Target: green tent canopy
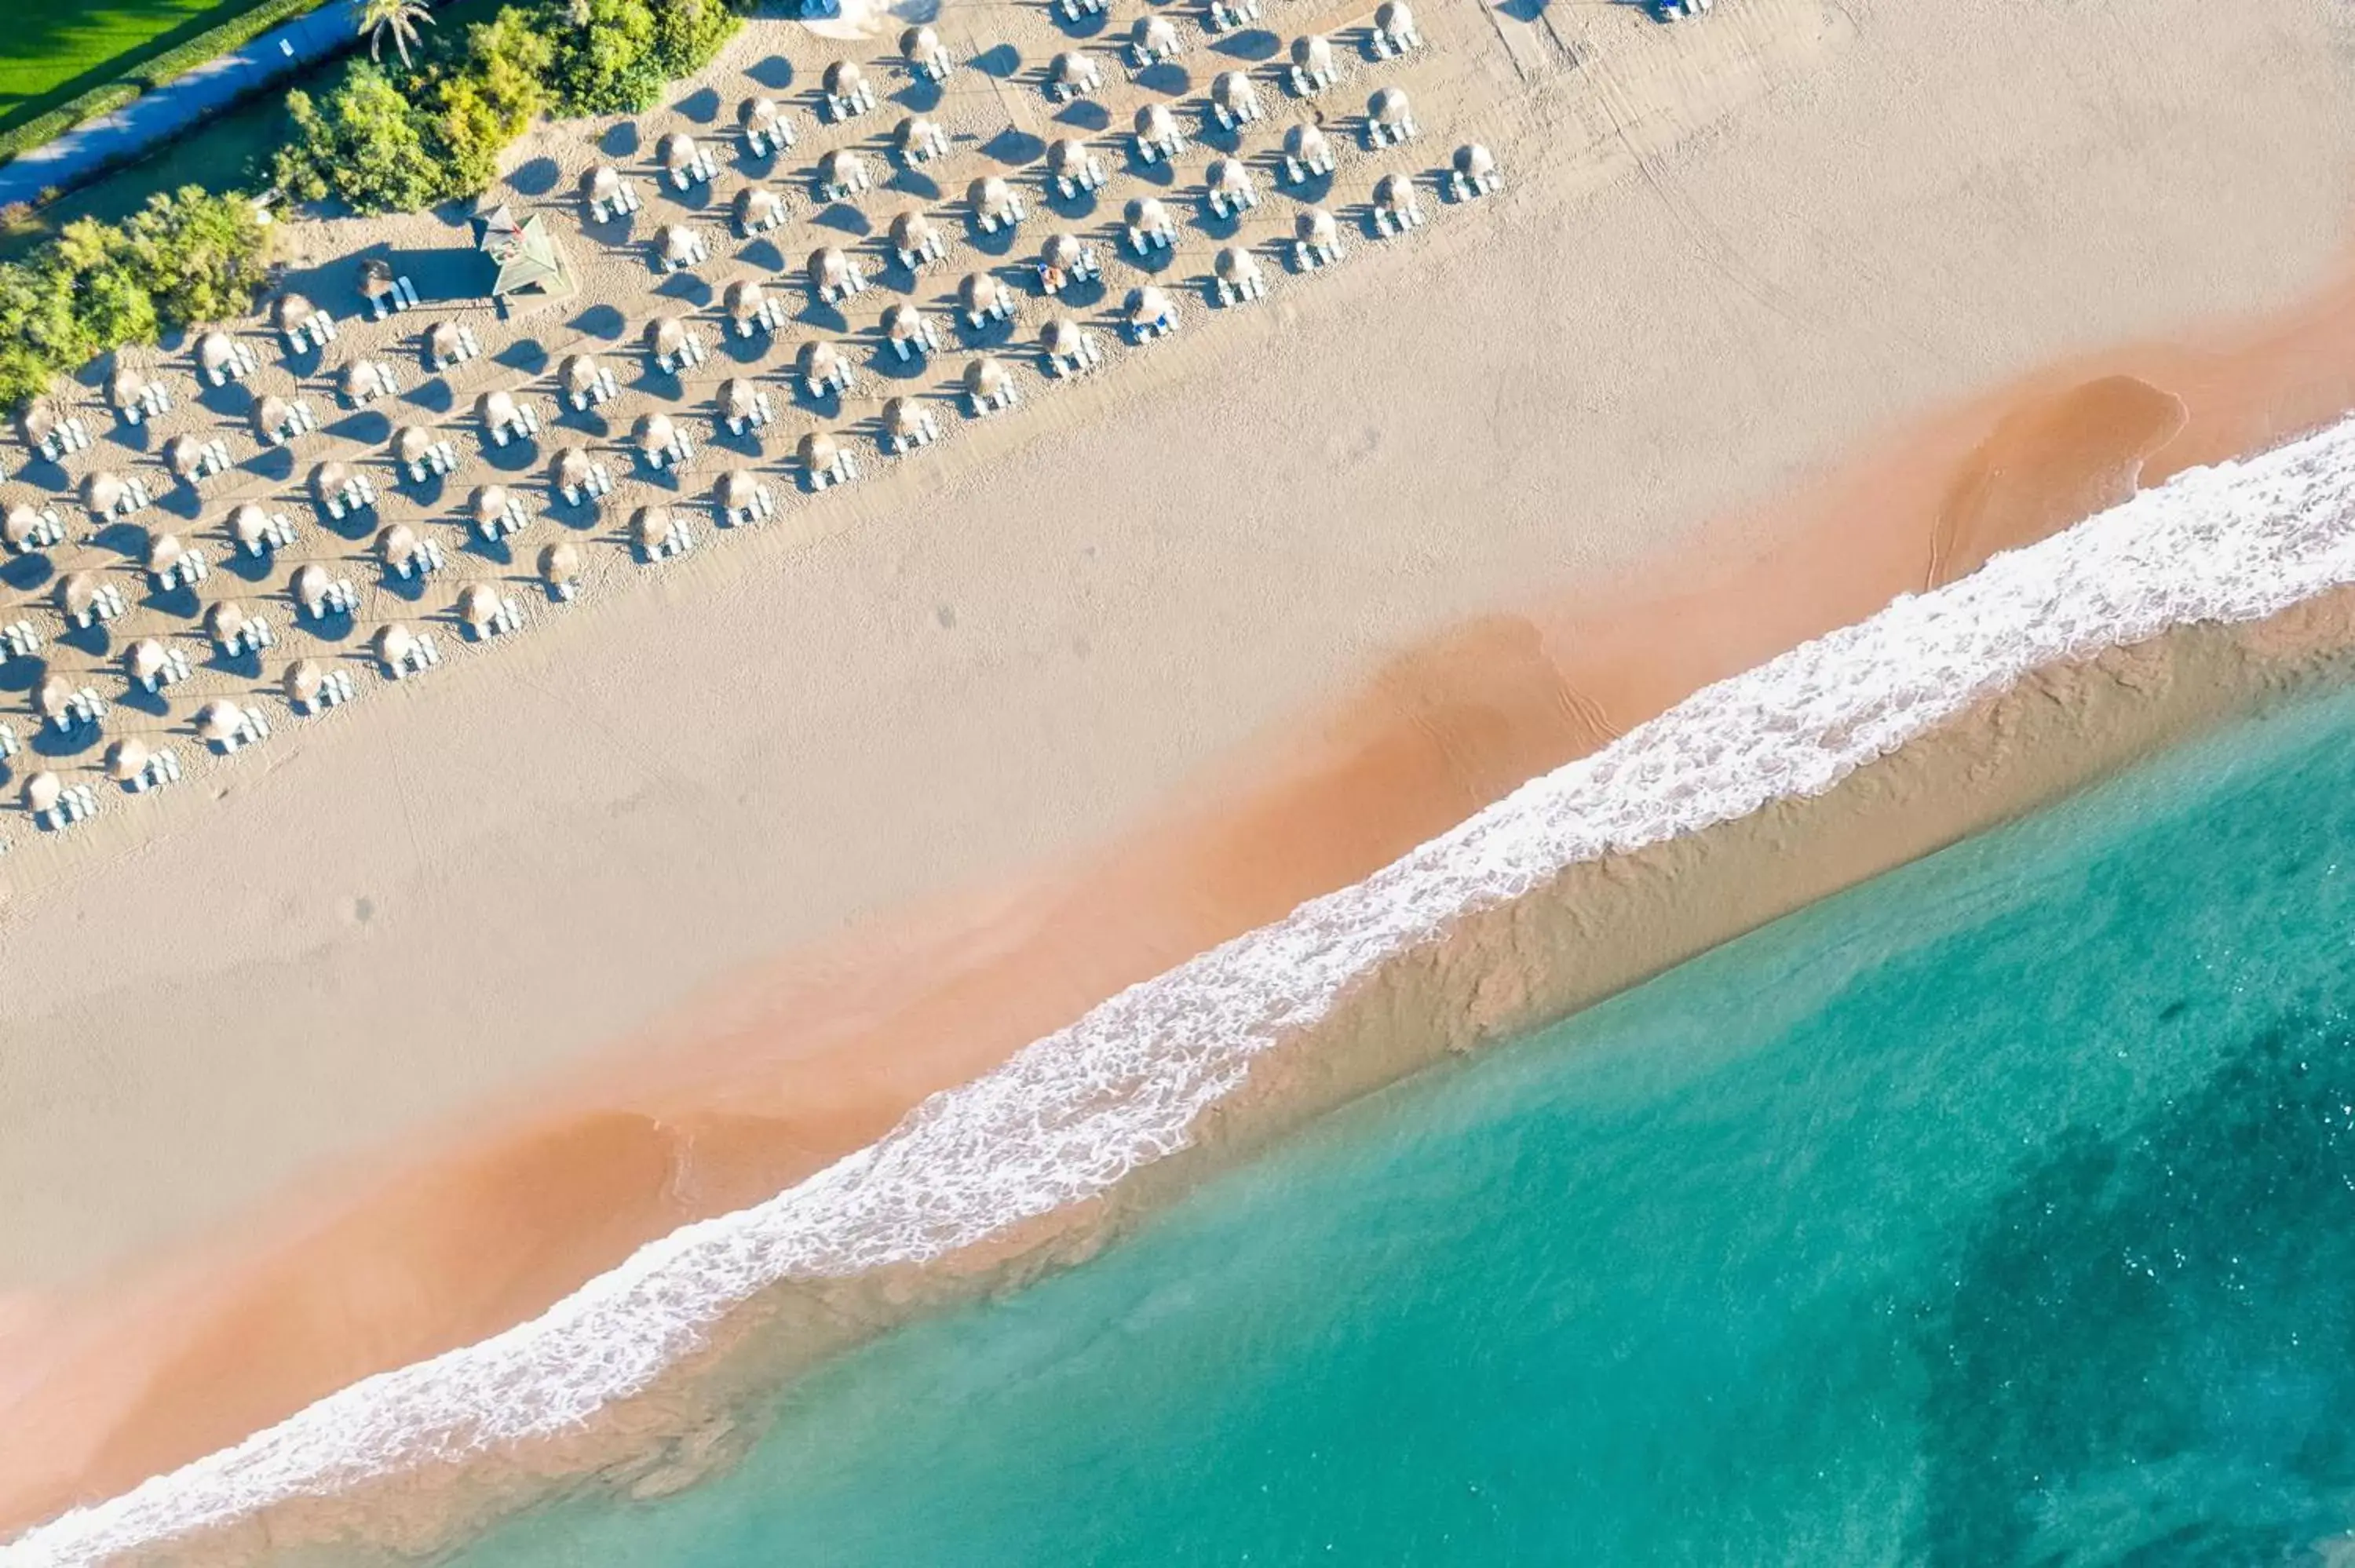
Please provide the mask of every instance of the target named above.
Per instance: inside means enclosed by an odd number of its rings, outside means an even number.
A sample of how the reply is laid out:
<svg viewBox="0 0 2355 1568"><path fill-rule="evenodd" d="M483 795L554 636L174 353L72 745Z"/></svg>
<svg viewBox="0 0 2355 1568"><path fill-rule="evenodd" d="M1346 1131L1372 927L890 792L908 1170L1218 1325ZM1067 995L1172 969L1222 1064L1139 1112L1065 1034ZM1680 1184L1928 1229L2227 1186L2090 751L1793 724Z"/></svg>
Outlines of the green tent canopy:
<svg viewBox="0 0 2355 1568"><path fill-rule="evenodd" d="M573 287L561 253L540 215L536 214L518 224L509 207L503 204L474 219L477 246L498 269L491 291L494 298L534 291L549 293L569 292Z"/></svg>

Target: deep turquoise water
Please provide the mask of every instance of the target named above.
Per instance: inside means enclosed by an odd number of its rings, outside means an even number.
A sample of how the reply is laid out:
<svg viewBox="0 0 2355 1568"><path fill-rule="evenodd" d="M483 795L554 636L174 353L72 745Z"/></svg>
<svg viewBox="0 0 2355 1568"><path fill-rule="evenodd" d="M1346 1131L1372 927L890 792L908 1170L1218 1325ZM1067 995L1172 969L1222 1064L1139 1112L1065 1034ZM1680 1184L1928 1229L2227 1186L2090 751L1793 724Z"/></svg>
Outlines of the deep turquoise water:
<svg viewBox="0 0 2355 1568"><path fill-rule="evenodd" d="M658 1504L581 1497L520 1520L458 1558L466 1566L1341 1563L2253 1563L2296 1560L2355 1521L2355 703L2334 697L2254 722L2021 825L1973 842L1784 921L1539 1036L1396 1087L1216 1181L1103 1257L1015 1297L901 1330L798 1385L749 1460L724 1478Z"/></svg>

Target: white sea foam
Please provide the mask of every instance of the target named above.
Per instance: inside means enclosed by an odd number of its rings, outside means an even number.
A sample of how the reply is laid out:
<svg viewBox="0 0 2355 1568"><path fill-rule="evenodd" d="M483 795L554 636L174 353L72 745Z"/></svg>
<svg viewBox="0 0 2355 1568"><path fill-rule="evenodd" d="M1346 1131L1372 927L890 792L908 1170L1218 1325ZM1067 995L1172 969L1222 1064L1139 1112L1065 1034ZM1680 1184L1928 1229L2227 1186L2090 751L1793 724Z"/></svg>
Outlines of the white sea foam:
<svg viewBox="0 0 2355 1568"><path fill-rule="evenodd" d="M1774 799L1810 795L2034 670L2200 620L2253 620L2355 577L2355 420L2246 462L2190 472L2080 526L1703 691L1597 754L1551 773L1375 875L1117 996L971 1086L933 1097L890 1135L769 1202L663 1237L533 1321L488 1340L353 1385L236 1446L33 1531L0 1553L8 1568L83 1563L287 1499L505 1441L556 1433L646 1385L729 1309L772 1282L932 1258L1104 1188L1186 1143L1199 1112L1240 1085L1256 1055L1329 1009L1348 983L1468 913L1525 894L1572 863L1737 819Z"/></svg>

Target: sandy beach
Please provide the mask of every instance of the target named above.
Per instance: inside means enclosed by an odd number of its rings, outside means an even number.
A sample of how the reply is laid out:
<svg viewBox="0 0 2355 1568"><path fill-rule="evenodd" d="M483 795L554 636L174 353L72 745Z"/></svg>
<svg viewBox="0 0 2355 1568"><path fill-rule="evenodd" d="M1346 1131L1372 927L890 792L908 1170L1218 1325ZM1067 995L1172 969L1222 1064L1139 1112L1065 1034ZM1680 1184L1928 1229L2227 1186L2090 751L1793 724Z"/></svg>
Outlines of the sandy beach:
<svg viewBox="0 0 2355 1568"><path fill-rule="evenodd" d="M298 732L71 844L25 843L0 866L7 1005L0 1013L2 1528L27 1523L219 1446L348 1381L514 1324L656 1234L787 1185L1112 992L1348 881L1697 688L2198 463L2262 448L2355 406L2355 297L2342 272L2355 145L2348 21L2322 4L2013 8L1725 0L1704 28L1657 28L1631 5L1554 6L1536 20L1432 6L1431 139L1478 132L1513 174L1502 197L1231 320L1209 321L1056 401L655 577L620 561L524 640ZM1753 903L1707 940L2062 789L2212 710L2189 696L2181 713L2048 774L1996 782ZM715 70L721 109L780 46L783 25L756 24ZM589 160L578 129L552 127L520 152L565 177ZM1690 950L1649 927L1617 984ZM320 260L358 242L350 225L295 236ZM1551 995L1483 1016L1497 1027L1577 1000Z"/></svg>

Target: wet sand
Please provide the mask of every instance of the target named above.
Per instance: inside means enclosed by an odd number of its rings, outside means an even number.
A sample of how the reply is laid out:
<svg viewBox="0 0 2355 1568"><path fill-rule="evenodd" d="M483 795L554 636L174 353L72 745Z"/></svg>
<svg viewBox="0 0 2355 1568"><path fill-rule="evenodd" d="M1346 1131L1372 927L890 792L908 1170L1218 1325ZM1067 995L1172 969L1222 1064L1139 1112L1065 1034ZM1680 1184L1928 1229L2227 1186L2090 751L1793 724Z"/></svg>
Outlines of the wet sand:
<svg viewBox="0 0 2355 1568"><path fill-rule="evenodd" d="M904 528L832 560L902 636L999 572L1060 569L1110 603L1004 628L972 662L882 661L892 680L857 689L868 729L828 732L853 761L835 797L726 799L678 774L679 758L773 764L778 743L665 727L627 746L642 767L591 769L580 740L530 731L492 685L367 719L412 733L325 740L225 804L261 822L329 782L395 778L406 833L372 830L388 885L334 898L299 876L253 901L259 926L188 938L174 965L209 982L159 991L139 940L106 969L40 969L25 1040L79 1040L130 1022L123 1047L162 1038L135 1021L168 994L187 1074L218 1075L185 1046L238 1039L239 1006L261 1006L287 1045L210 1096L138 1064L139 1097L197 1092L208 1141L260 1131L249 1166L208 1192L165 1194L175 1140L134 1157L140 1116L114 1111L97 1204L140 1215L105 1238L75 1234L76 1203L31 1204L23 1299L0 1387L0 1521L23 1522L216 1446L346 1381L511 1324L664 1229L777 1190L1115 990L1371 870L1511 788L1711 681L2192 462L2268 443L2354 403L2355 290L2272 322L2069 361L1959 411L1883 432L1862 464L1706 526L1600 526L1678 503L1762 493L1900 405L2114 324L2137 283L2084 276L2035 332L2003 319L2001 350L1964 331L1899 391L1825 390L1794 420L1779 388L1743 387L1723 409L1759 427L1725 443L1623 406L1579 416L1684 460L1673 481L1635 463L1614 486L1593 482L1594 457L1495 440L1464 487L1431 487L1408 429L1336 410L1307 423L1269 419L1307 364L1350 362L1380 387L1446 404L1431 370L1364 347L1387 307L1429 277L1369 285L1327 321L1285 323L1287 376L1266 397L1172 398L1162 432L1213 450L1260 423L1295 431L1316 461L1246 471L1238 493L1305 496L1300 516L1177 533L1193 512L1120 476L1155 439L1077 429L991 476L959 475L954 504L1011 529L948 545L947 588L895 581L919 541ZM40 911L79 927L142 932L135 890L268 853L274 833L218 821L202 850L164 845ZM1450 329L1465 342L1505 331L1516 286L1557 266L1564 236L1524 207L1521 225L1460 266ZM210 1224L335 1152L308 1205L123 1283L125 1259ZM1170 533L1114 579L1075 564L1096 533L1040 518L1036 493L1061 486L1077 514ZM586 726L641 717L630 677L549 667L525 681ZM1098 834L1189 774L1192 806L1055 873L1015 881L1009 868ZM2208 252L2140 285L2131 328L2177 323L2219 298ZM620 602L576 659L597 664L634 636L669 640L683 664L723 657L659 615ZM510 748L549 763L538 812L477 798L468 824L434 802L495 786ZM1372 662L1358 697L1212 763L1222 747ZM1189 582L1190 561L1268 532L1240 599ZM1069 635L1124 662L1129 684L1099 688L1049 647ZM760 845L783 822L844 834L817 868ZM52 1133L13 1167L28 1193L75 1171ZM497 994L460 951L465 931L503 930ZM1875 368L1888 350L1876 329L1806 350ZM403 1086L336 1125L397 1044ZM996 885L889 918L870 912L994 874ZM854 914L861 928L783 960L762 957ZM2254 303L2297 279L2250 270L2222 296ZM436 747L411 747L455 700L476 715ZM551 897L581 910L547 936L516 929ZM453 1137L450 1110L505 1092L508 1105ZM546 1064L588 1045L609 1059L550 1083ZM1928 813L1886 853L1918 853L1945 830ZM940 759L919 772L912 758L875 729L907 729ZM1958 821L1989 821L2029 797L1990 792ZM782 702L781 727L843 716ZM1514 606L1433 634L1466 608ZM1653 968L1684 949L1665 938L1645 948ZM1887 860L1827 860L1845 878ZM1036 705L1001 700L1020 675ZM756 680L747 707L783 694Z"/></svg>

